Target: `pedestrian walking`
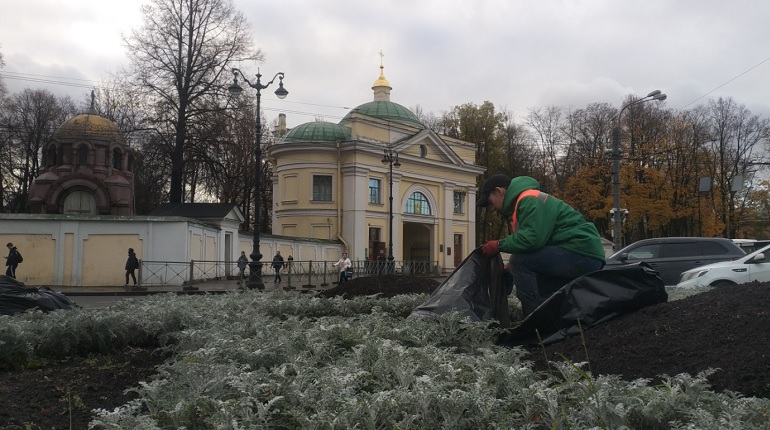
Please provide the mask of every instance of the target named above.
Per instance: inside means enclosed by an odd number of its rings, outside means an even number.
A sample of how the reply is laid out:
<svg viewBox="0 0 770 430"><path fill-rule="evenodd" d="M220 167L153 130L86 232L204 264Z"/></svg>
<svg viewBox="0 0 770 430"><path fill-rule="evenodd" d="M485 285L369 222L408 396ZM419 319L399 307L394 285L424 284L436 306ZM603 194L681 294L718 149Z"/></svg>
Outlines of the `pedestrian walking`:
<svg viewBox="0 0 770 430"><path fill-rule="evenodd" d="M241 254L237 261L237 266L239 270L238 280L237 284L240 285L243 283L245 275L245 268L247 267L248 263L248 259L246 256L244 251L241 251Z"/></svg>
<svg viewBox="0 0 770 430"><path fill-rule="evenodd" d="M273 258L272 265L275 274L274 279L274 283L281 283L281 270L284 266L284 260L279 250Z"/></svg>
<svg viewBox="0 0 770 430"><path fill-rule="evenodd" d="M135 272L140 266L139 261L135 253L133 248L128 248L128 257L125 264L125 288L129 288L129 276L133 282L133 289L138 290L143 290L147 288L137 286L137 280Z"/></svg>
<svg viewBox="0 0 770 430"><path fill-rule="evenodd" d="M294 259L292 255L290 254L287 259L287 269L289 274L291 275L293 272L293 263Z"/></svg>
<svg viewBox="0 0 770 430"><path fill-rule="evenodd" d="M333 265L338 268L340 272L338 284L341 285L347 280L347 269L351 267L352 265L351 261L348 257L347 253L343 252L341 258Z"/></svg>
<svg viewBox="0 0 770 430"><path fill-rule="evenodd" d="M16 279L16 271L19 263L23 262L23 259L19 251L13 244L9 242L6 246L9 250L9 254L6 258L6 265L7 267L5 275L10 277Z"/></svg>

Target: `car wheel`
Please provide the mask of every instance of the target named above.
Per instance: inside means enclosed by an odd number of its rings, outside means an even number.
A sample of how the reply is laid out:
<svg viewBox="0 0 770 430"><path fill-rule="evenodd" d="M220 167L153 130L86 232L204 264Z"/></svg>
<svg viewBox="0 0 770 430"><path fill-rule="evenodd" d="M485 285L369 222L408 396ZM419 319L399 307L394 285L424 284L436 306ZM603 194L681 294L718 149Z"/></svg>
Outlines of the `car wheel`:
<svg viewBox="0 0 770 430"><path fill-rule="evenodd" d="M710 285L713 287L727 287L736 285L736 283L731 281L724 280L720 280Z"/></svg>

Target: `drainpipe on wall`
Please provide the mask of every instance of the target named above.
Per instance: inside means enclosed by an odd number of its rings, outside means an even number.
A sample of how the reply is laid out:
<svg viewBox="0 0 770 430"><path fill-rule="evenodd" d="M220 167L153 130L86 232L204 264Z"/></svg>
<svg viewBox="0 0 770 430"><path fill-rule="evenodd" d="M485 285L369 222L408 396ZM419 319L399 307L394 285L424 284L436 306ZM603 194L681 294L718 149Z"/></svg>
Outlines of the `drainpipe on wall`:
<svg viewBox="0 0 770 430"><path fill-rule="evenodd" d="M341 151L340 142L339 139L336 143L338 154L337 179L338 177L337 218L337 231L336 238L342 242L344 246L345 252L349 253L349 247L347 241L342 237L341 230L342 213L343 195L342 189L343 185L341 170Z"/></svg>

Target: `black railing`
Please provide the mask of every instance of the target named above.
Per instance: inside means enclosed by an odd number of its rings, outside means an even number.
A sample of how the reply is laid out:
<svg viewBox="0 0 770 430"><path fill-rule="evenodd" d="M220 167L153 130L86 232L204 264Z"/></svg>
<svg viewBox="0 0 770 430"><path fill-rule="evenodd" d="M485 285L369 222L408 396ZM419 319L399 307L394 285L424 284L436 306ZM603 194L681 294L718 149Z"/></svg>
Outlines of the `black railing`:
<svg viewBox="0 0 770 430"><path fill-rule="evenodd" d="M188 286L201 282L225 280L236 280L239 274L239 270L235 261L216 261L194 260L186 262L156 261L140 260L139 283L143 286L171 285ZM318 287L326 287L339 281L339 269L334 265L336 261L295 261L285 262L280 272L288 288L303 287L309 288ZM415 260L411 261L367 260L352 261L351 274L354 277L387 275L440 276L440 270L436 261ZM274 275L272 261L263 261L262 278L265 284L272 283ZM247 278L249 268L245 271Z"/></svg>

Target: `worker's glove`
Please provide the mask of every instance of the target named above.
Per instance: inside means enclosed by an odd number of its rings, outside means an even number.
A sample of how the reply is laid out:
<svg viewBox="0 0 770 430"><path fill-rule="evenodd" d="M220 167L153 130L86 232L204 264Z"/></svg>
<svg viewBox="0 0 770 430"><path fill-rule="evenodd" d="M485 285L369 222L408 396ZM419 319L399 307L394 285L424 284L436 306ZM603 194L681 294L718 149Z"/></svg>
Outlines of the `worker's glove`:
<svg viewBox="0 0 770 430"><path fill-rule="evenodd" d="M482 253L486 256L493 256L499 253L499 241L497 240L491 240L493 241L488 241L482 248Z"/></svg>

